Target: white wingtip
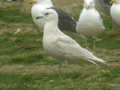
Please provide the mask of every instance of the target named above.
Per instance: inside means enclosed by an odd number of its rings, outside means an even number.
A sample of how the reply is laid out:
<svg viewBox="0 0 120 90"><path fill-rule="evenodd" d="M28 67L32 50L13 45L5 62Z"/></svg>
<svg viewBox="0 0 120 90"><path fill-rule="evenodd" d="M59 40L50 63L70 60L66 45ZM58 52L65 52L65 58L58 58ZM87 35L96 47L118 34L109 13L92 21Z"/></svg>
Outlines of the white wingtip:
<svg viewBox="0 0 120 90"><path fill-rule="evenodd" d="M102 59L95 57L96 58L92 60L94 60L100 62L104 64L107 64L105 63L107 62Z"/></svg>

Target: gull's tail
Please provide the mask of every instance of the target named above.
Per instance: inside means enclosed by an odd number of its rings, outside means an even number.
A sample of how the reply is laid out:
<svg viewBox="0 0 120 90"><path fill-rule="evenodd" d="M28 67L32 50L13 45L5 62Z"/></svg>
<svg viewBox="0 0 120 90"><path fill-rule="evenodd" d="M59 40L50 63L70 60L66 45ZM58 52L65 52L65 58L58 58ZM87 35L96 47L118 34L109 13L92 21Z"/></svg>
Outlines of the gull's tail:
<svg viewBox="0 0 120 90"><path fill-rule="evenodd" d="M96 62L101 62L99 63L107 64L105 63L107 62L102 59L97 57L91 52L84 48L81 48L81 53L83 57L84 55L84 59L94 64L96 64Z"/></svg>
<svg viewBox="0 0 120 90"><path fill-rule="evenodd" d="M105 63L107 62L102 59L95 57L96 58L92 60L94 60L100 62L104 64L107 64Z"/></svg>
<svg viewBox="0 0 120 90"><path fill-rule="evenodd" d="M102 59L97 57L92 53L88 51L87 52L88 61L94 64L97 64L94 62L99 62L105 64L107 64L105 63L107 62Z"/></svg>
<svg viewBox="0 0 120 90"><path fill-rule="evenodd" d="M104 60L99 58L95 56L94 56L91 58L89 59L93 61L90 62L92 62L96 61L101 63L106 64L106 60L105 62Z"/></svg>

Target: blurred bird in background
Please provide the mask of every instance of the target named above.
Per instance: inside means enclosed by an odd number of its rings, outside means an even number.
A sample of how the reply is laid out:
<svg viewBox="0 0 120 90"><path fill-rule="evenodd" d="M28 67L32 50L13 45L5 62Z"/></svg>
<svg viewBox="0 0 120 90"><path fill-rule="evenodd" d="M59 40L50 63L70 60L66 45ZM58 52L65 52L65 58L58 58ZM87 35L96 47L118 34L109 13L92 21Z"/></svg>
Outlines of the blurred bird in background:
<svg viewBox="0 0 120 90"><path fill-rule="evenodd" d="M113 3L110 10L112 12L110 12L113 20L119 25L120 25L120 17L119 19L120 15L120 0L111 0L112 4Z"/></svg>
<svg viewBox="0 0 120 90"><path fill-rule="evenodd" d="M101 33L104 32L105 28L103 22L103 21L99 13L96 9L95 7L95 3L94 0L84 0L84 8L83 8L78 21L77 24L77 28L76 26L77 33L78 33L84 37L84 36L87 37L92 37L94 40L95 38L94 43L96 39L96 41L98 41L101 39L96 38L96 35ZM93 45L94 49L95 47L95 43ZM87 44L87 41L86 42Z"/></svg>

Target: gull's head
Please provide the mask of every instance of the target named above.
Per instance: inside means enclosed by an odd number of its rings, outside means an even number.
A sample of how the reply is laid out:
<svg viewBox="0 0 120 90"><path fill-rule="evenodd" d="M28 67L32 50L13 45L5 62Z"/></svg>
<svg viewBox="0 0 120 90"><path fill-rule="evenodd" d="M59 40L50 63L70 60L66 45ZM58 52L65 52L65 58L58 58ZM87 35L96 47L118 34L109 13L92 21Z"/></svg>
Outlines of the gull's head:
<svg viewBox="0 0 120 90"><path fill-rule="evenodd" d="M45 22L45 23L53 21L55 21L57 24L58 18L57 12L53 9L51 8L47 8L47 9L42 10L39 15L38 14L35 18L38 22L40 20L44 20Z"/></svg>
<svg viewBox="0 0 120 90"><path fill-rule="evenodd" d="M84 6L86 9L95 8L95 5L94 0L85 0L84 2Z"/></svg>

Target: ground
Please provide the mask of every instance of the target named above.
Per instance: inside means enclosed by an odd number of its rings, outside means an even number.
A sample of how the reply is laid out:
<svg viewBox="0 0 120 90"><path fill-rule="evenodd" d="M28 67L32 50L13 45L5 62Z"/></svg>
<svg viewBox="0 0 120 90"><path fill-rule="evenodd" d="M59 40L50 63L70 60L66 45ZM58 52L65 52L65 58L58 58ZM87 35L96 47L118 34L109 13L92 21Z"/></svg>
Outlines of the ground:
<svg viewBox="0 0 120 90"><path fill-rule="evenodd" d="M119 35L115 36L109 36L105 34L100 35L99 37L103 39L102 41L96 43L96 48L94 51L92 48L92 44L93 40L89 39L89 50L91 51L97 56L107 61L108 65L99 64L99 66L94 65L90 63L78 62L70 62L66 65L63 66L60 73L58 69L58 64L59 64L58 60L47 55L47 53L43 50L42 43L42 32L38 32L38 29L34 24L31 17L30 10L31 7L28 5L23 3L15 2L7 3L9 2L0 2L0 57L0 90L97 90L120 90L120 39ZM58 7L63 9L71 15L76 19L78 18L80 12L82 7L82 3L78 0L65 0L54 0L55 5ZM111 18L109 17L104 16L104 22L106 27L110 29L111 29ZM81 39L78 37L70 35L77 41L77 42L81 44L81 46L85 47L84 42L85 41ZM15 33L18 28L22 29L19 33Z"/></svg>

